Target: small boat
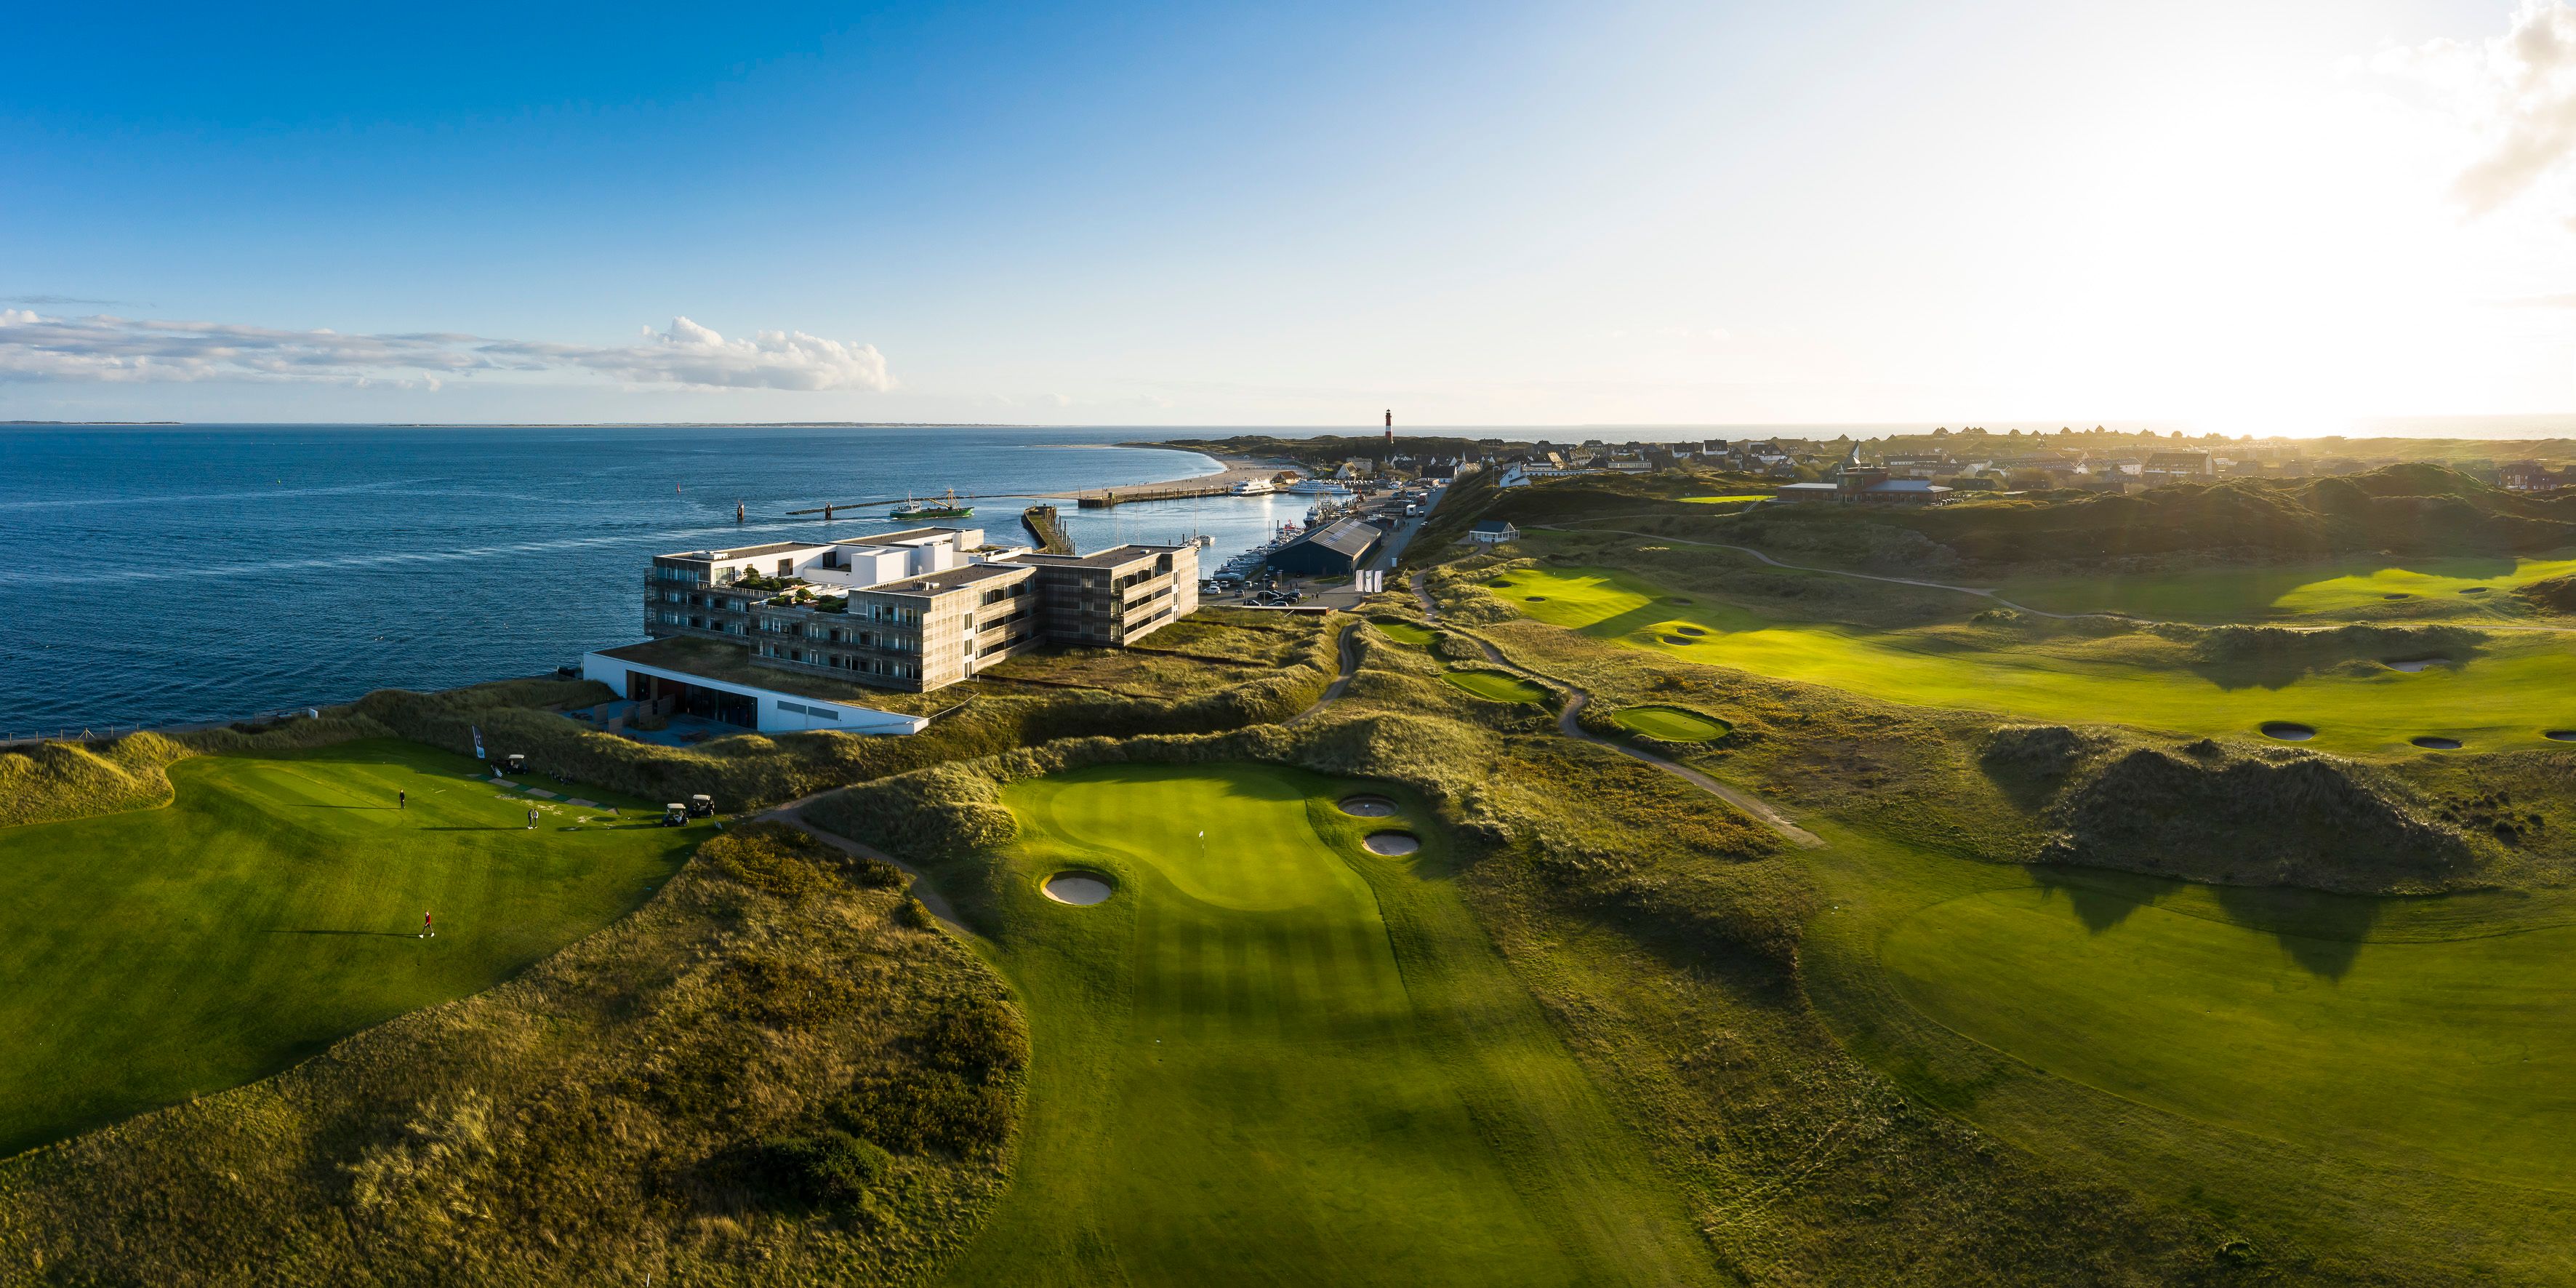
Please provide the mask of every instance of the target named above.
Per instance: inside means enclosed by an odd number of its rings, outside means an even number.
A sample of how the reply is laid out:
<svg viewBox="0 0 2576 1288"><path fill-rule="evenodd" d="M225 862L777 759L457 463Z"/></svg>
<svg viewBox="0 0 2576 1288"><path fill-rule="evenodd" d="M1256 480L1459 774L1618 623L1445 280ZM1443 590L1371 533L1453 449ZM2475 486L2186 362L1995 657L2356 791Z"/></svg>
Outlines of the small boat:
<svg viewBox="0 0 2576 1288"><path fill-rule="evenodd" d="M973 514L973 506L960 504L952 488L947 490L942 498L926 502L908 499L905 504L893 510L890 517L897 520L941 519L964 518Z"/></svg>

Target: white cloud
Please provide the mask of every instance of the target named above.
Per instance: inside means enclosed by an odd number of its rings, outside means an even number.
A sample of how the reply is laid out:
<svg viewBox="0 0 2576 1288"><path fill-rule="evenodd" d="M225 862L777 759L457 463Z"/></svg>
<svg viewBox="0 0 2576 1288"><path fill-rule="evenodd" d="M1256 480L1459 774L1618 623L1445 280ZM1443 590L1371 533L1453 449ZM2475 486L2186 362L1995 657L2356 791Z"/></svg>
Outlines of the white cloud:
<svg viewBox="0 0 2576 1288"><path fill-rule="evenodd" d="M77 318L45 316L23 309L0 309L0 379L112 382L247 380L357 383L371 378L420 376L432 379L490 373L578 372L628 384L669 384L689 387L884 391L894 387L883 357L873 346L831 340L799 332L767 331L733 341L684 317L628 346L596 346L490 338L455 333L345 334L329 330L295 331L223 323L134 320L105 315Z"/></svg>
<svg viewBox="0 0 2576 1288"><path fill-rule="evenodd" d="M2452 194L2471 215L2484 215L2507 205L2561 170L2576 150L2576 10L2561 0L2523 0L2506 34L2481 41L2438 40L2423 45L2387 51L2372 62L2375 70L2420 82L2453 100L2453 111L2479 133L2479 152L2455 177Z"/></svg>

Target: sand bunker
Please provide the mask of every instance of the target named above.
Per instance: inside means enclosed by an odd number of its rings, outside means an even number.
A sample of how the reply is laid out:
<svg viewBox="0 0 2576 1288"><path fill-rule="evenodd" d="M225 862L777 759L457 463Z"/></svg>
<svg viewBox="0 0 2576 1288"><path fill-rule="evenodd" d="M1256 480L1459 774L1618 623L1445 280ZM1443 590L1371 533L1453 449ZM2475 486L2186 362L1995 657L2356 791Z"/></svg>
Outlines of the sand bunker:
<svg viewBox="0 0 2576 1288"><path fill-rule="evenodd" d="M1662 642L1672 645L1683 645L1693 642L1689 637L1681 635L1675 634L1662 636Z"/></svg>
<svg viewBox="0 0 2576 1288"><path fill-rule="evenodd" d="M1110 898L1114 888L1107 877L1087 871L1066 871L1052 876L1043 883L1042 890L1047 897L1059 903L1080 906L1096 905Z"/></svg>
<svg viewBox="0 0 2576 1288"><path fill-rule="evenodd" d="M2466 595L2489 593L2492 588L2484 586L2473 586L2460 589L2458 593Z"/></svg>
<svg viewBox="0 0 2576 1288"><path fill-rule="evenodd" d="M1703 628L1692 626L1682 626L1675 628L1679 634L1687 636L1703 636L1708 632Z"/></svg>
<svg viewBox="0 0 2576 1288"><path fill-rule="evenodd" d="M1371 852L1383 856L1404 856L1416 853L1420 848L1421 843L1417 837L1409 833L1388 831L1371 834L1364 839L1363 846Z"/></svg>
<svg viewBox="0 0 2576 1288"><path fill-rule="evenodd" d="M1538 603L1546 601L1546 596L1526 596L1526 602Z"/></svg>
<svg viewBox="0 0 2576 1288"><path fill-rule="evenodd" d="M1391 817L1397 813L1397 805L1391 800L1382 796L1368 795L1354 795L1338 801L1338 808L1346 814L1359 817Z"/></svg>
<svg viewBox="0 0 2576 1288"><path fill-rule="evenodd" d="M1680 605L1687 605L1694 602L1686 597L1667 597L1664 601L1669 604Z"/></svg>
<svg viewBox="0 0 2576 1288"><path fill-rule="evenodd" d="M2431 666L2444 663L2447 659L2435 658L2424 658L2420 659L2390 660L2383 664L2395 670L2411 673L2420 672Z"/></svg>
<svg viewBox="0 0 2576 1288"><path fill-rule="evenodd" d="M2312 727L2297 723L2276 721L2266 723L2260 726L2260 732L2265 736L2279 740L2292 741L2304 741L2314 737L2316 730Z"/></svg>
<svg viewBox="0 0 2576 1288"><path fill-rule="evenodd" d="M2543 737L2551 740L2576 742L2576 730L2552 730L2543 732Z"/></svg>
<svg viewBox="0 0 2576 1288"><path fill-rule="evenodd" d="M2412 597L2410 593L2399 592L2386 594L2382 597L2387 600L2404 600Z"/></svg>
<svg viewBox="0 0 2576 1288"><path fill-rule="evenodd" d="M2459 750L2463 744L2458 739L2440 736L2419 736L2410 740L2413 745L2419 748L2434 750Z"/></svg>

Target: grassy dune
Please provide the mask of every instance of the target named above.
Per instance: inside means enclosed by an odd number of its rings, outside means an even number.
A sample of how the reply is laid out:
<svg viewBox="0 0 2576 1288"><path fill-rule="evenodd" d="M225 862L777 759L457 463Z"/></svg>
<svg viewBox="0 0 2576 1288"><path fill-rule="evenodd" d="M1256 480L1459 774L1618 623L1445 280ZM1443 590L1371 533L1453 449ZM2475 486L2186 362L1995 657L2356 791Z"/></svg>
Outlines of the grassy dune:
<svg viewBox="0 0 2576 1288"><path fill-rule="evenodd" d="M538 830L526 829L527 800L475 780L475 762L408 743L373 741L268 756L196 756L168 768L176 796L167 808L0 830L0 1013L0 1152L10 1153L155 1107L237 1085L284 1067L353 1031L423 1006L476 992L637 906L713 829L652 827L658 812L630 801L623 821L549 802ZM424 910L437 916L437 938L416 938Z"/></svg>
<svg viewBox="0 0 2576 1288"><path fill-rule="evenodd" d="M1253 1275L1332 1283L1690 1283L1708 1273L1683 1215L1445 882L1446 844L1409 797L1400 819L1350 819L1331 802L1361 787L1279 767L1102 768L1015 783L1004 796L1022 827L985 902L974 891L987 859L960 860L947 874L1030 1013L1036 1053L1018 1176L989 1228L948 1276L951 1283L1218 1282ZM1118 891L1107 903L1077 909L1045 900L1038 883L1069 866L1109 874ZM1427 847L1412 860L1375 859L1359 846L1364 835L1390 826L1415 830Z"/></svg>
<svg viewBox="0 0 2576 1288"><path fill-rule="evenodd" d="M2542 730L2576 727L2576 654L2565 635L2533 631L2496 636L2467 664L2404 672L2374 665L2288 675L2262 666L2199 665L2179 644L2142 634L2025 639L2007 631L1956 626L1895 630L1769 618L1698 595L1680 595L1629 574L1602 568L1516 570L1492 583L1495 595L1530 618L1688 660L1847 689L1915 704L1992 711L2035 720L2119 723L2190 734L2251 738L2266 721L2297 722L2318 730L2311 747L2354 753L2413 754L2408 740L2420 735L2455 736L2475 750L2546 747Z"/></svg>

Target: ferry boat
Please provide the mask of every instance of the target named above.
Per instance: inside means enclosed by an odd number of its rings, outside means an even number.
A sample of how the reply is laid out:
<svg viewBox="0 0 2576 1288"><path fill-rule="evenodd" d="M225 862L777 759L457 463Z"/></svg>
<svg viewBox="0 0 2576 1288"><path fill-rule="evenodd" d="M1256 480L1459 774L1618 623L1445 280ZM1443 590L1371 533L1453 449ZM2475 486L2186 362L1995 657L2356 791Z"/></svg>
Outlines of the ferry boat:
<svg viewBox="0 0 2576 1288"><path fill-rule="evenodd" d="M952 489L945 490L944 497L930 501L909 500L892 511L890 517L897 520L948 519L969 517L973 512L973 506L960 504Z"/></svg>
<svg viewBox="0 0 2576 1288"><path fill-rule="evenodd" d="M1268 479L1253 479L1237 482L1231 489L1231 494L1241 496L1259 496L1272 494L1278 488Z"/></svg>
<svg viewBox="0 0 2576 1288"><path fill-rule="evenodd" d="M1356 495L1351 490L1329 479L1302 479L1288 485L1284 490L1293 495L1321 496L1348 500Z"/></svg>

